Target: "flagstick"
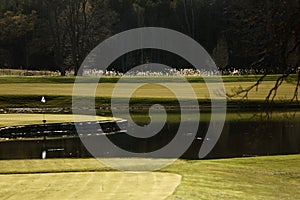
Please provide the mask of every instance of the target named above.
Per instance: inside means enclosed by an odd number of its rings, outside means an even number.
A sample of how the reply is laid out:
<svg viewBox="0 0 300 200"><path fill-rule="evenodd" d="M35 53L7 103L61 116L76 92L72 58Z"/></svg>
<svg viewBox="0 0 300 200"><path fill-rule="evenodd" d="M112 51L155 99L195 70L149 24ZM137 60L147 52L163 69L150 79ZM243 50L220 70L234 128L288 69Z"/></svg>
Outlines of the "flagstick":
<svg viewBox="0 0 300 200"><path fill-rule="evenodd" d="M46 132L45 134L46 129L46 125L45 110L45 105L46 101L44 95L41 100L41 101L43 105L42 109L43 111L43 121L42 121L44 126L42 127L44 127L43 130L43 148L42 155L42 159L46 159L46 152L47 154L46 147Z"/></svg>
<svg viewBox="0 0 300 200"><path fill-rule="evenodd" d="M43 106L42 110L43 108L43 121L42 121L44 125L46 123L45 114L45 107Z"/></svg>

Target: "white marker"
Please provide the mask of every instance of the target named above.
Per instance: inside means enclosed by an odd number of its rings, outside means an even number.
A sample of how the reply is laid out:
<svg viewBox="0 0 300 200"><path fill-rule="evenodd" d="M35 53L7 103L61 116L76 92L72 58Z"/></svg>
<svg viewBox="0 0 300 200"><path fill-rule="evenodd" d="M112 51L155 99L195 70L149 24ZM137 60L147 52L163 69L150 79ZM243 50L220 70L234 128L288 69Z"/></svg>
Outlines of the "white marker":
<svg viewBox="0 0 300 200"><path fill-rule="evenodd" d="M42 159L46 159L46 154L48 153L44 150L43 152L42 150Z"/></svg>
<svg viewBox="0 0 300 200"><path fill-rule="evenodd" d="M46 100L44 96L43 96L41 100L42 103L46 103Z"/></svg>

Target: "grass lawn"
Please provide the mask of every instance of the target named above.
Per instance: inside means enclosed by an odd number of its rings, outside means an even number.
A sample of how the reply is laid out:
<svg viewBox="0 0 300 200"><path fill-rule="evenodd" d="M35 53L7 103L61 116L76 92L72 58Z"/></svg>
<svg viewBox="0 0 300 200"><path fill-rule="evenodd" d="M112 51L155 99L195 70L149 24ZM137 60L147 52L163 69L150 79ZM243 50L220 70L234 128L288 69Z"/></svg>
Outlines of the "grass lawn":
<svg viewBox="0 0 300 200"><path fill-rule="evenodd" d="M42 107L40 100L41 96L46 96L47 100L46 107L53 107L72 108L72 101L74 77L12 77L0 76L0 108L23 107ZM177 97L167 88L157 84L151 83L138 88L131 96L131 104L138 105L144 105L163 102L168 105L175 105ZM125 77L126 82L118 85L120 91L112 97L122 100L125 96L126 98L130 87L138 86L146 80L152 82L162 82L167 83L169 87L176 88L181 98L186 99L192 98L181 82L175 82L179 79L172 77ZM96 107L107 107L110 103L111 97L119 77L104 77L96 91ZM224 76L223 79L226 92L230 94L240 87L245 88L253 84L257 80L259 76ZM278 75L271 75L259 86L258 91L254 90L249 93L247 105L261 103L264 101L269 91L274 85ZM201 77L187 77L198 98L200 104L204 104L208 105L210 102L210 95L206 85ZM288 81L283 83L277 92L277 95L275 99L277 103L284 103L291 98L295 90L296 85L294 75ZM79 95L83 98L88 98L85 96L92 96L86 93L86 88L90 88L90 85L96 78L79 78L81 83L79 85L83 87ZM232 99L228 99L228 102L234 105L240 104L245 105L240 96ZM219 91L213 91L217 94ZM208 78L213 79L213 77Z"/></svg>
<svg viewBox="0 0 300 200"><path fill-rule="evenodd" d="M181 179L181 176L175 174L165 173L133 173L111 172L72 172L70 173L25 174L9 175L0 175L0 199L12 199L16 200L20 199L41 200L39 199L47 200L60 199L58 200L75 199L89 200L98 199L104 200L119 199L133 199L138 200L142 199L149 200L154 200L164 199L173 193L175 189L179 184Z"/></svg>
<svg viewBox="0 0 300 200"><path fill-rule="evenodd" d="M172 195L166 198L171 200L186 199L290 199L300 199L300 155L285 156L244 158L213 160L196 160L192 161L184 160L178 160L170 166L154 173L123 173L111 171L94 159L60 159L38 160L22 160L0 161L0 195L0 199L38 199L42 197L45 199L51 199L50 197L58 199L104 199L135 199L133 195L137 195L141 199L159 199L158 197L165 197L176 187L176 183L180 180L180 176L172 175L177 174L182 176L180 184Z"/></svg>
<svg viewBox="0 0 300 200"><path fill-rule="evenodd" d="M293 155L291 156L258 157L254 158L242 158L219 160L189 161L179 161L165 170L169 172L177 173L183 176L180 186L176 190L176 191L169 199L226 199L267 199L273 200L282 199L300 199L300 155Z"/></svg>
<svg viewBox="0 0 300 200"><path fill-rule="evenodd" d="M43 84L35 83L28 83L24 84L14 83L9 83L5 84L0 84L0 94L3 96L72 96L73 92L73 84L65 83L67 84L53 84L47 83ZM133 95L132 98L163 98L174 99L175 97L171 91L165 87L154 84L148 84L138 89ZM264 100L270 89L274 86L274 82L270 81L262 83L257 91L253 90L249 95L249 100ZM278 90L276 100L287 100L291 98L293 94L295 88L295 84L289 83L284 83ZM113 91L115 87L115 83L103 83L99 84L95 97L111 97ZM205 83L191 83L191 85L195 91L196 94L199 99L210 99L210 95ZM121 83L123 84L118 84L118 86L122 92L114 95L115 98L119 98L126 97L126 94L130 87L138 86L140 83ZM243 82L239 83L231 82L224 83L225 87L227 93L232 93L232 90L241 86L241 87L245 88L254 83L250 82ZM185 87L182 87L182 83L169 83L167 84L176 89L183 98L191 98ZM86 84L82 83L83 88L82 93L78 94L81 96L91 96L91 94L87 94L83 87L89 88L91 84Z"/></svg>
<svg viewBox="0 0 300 200"><path fill-rule="evenodd" d="M42 124L43 116L43 114L0 114L0 127L12 126L25 125L38 124ZM74 122L73 115L69 114L64 115L54 114L48 114L46 115L47 123L53 123L73 122ZM97 116L96 120L100 121L107 120L112 120L115 118Z"/></svg>
<svg viewBox="0 0 300 200"><path fill-rule="evenodd" d="M112 170L93 159L57 159L35 160L0 160L0 199L116 199L162 199L166 197L171 200L194 199L300 199L300 155L263 157L212 160L179 160L158 172L152 173L123 173ZM71 99L74 77L0 77L0 107L41 107L40 97L45 95L47 99L46 107L71 107ZM172 102L174 95L164 87L149 84L142 87L133 94L136 103L146 103L152 99L159 99ZM10 126L28 124L40 124L43 118L42 114L0 114L0 126ZM252 84L258 77L251 76L247 77L224 77L226 90L228 92L239 86L246 87ZM263 101L269 90L274 84L274 80L279 76L271 76L260 86L258 91L254 91L249 94L249 99L253 101ZM100 86L96 93L97 99L104 98L107 104L118 78L106 78ZM201 79L193 77L189 79L199 99L208 99L209 95L206 86ZM294 91L295 86L294 82L285 82L278 91L277 101L289 99ZM73 115L54 115L46 114L47 123L66 122L73 121ZM142 78L133 78L120 85L125 92L130 86L140 83ZM185 96L186 90L170 78L170 83ZM83 84L89 87L89 80L82 80ZM121 98L126 95L119 93L116 97ZM238 116L227 116L231 119L236 119ZM110 119L98 117L99 120ZM82 96L86 96L83 91ZM295 116L299 118L299 113Z"/></svg>

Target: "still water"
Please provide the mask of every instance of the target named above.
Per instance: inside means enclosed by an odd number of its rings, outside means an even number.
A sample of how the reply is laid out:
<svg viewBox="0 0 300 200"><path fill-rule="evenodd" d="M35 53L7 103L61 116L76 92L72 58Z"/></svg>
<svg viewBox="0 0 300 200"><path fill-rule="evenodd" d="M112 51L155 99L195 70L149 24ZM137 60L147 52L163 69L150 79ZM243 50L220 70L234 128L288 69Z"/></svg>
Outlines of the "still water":
<svg viewBox="0 0 300 200"><path fill-rule="evenodd" d="M259 113L228 113L220 138L212 151L208 154L207 158L221 158L266 155L289 154L300 153L300 125L299 110L292 112L277 112L272 114L270 118L266 119ZM48 158L77 157L83 158L91 156L78 136L74 127L70 127L70 133L66 134L62 137L52 136L48 135L45 141L43 137L14 138L6 139L2 137L0 141L0 159L25 159L40 158L42 151L46 149ZM177 134L184 134L189 137L188 133L178 133L178 129L181 117L179 113L171 113L163 127L156 135L148 138L139 138L128 135L124 132L117 132L113 134L105 135L90 135L89 140L94 140L96 145L103 137L108 137L115 145L125 150L143 155L145 153L155 151L160 149L167 145ZM198 159L198 154L206 134L209 124L209 117L204 114L198 122L199 128L189 148L182 156L182 158L194 159ZM115 152L108 147L102 146L103 150L96 156L103 157L122 157L123 155ZM149 116L142 114L133 114L132 117L140 126L146 126L149 122ZM161 116L157 115L151 119L156 119L152 123L159 123ZM126 125L129 131L131 123ZM187 127L190 122L186 122ZM56 129L60 129L58 124Z"/></svg>

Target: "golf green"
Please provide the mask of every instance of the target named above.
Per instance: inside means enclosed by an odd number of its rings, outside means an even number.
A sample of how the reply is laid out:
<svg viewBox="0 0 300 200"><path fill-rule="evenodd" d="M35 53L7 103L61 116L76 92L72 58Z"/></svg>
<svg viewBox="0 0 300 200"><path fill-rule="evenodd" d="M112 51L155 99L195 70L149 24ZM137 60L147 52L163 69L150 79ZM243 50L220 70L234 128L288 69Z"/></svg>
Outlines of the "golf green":
<svg viewBox="0 0 300 200"><path fill-rule="evenodd" d="M69 200L78 199L87 200L97 199L106 200L117 199L121 200L125 199L136 200L144 199L145 200L157 200L164 199L173 193L178 185L180 184L181 176L179 175L167 173L148 173L102 172L78 172L76 173L57 173L35 174L26 174L0 175L0 199L8 199L21 200L25 199L36 200L54 200L52 199Z"/></svg>
<svg viewBox="0 0 300 200"><path fill-rule="evenodd" d="M44 118L43 114L0 114L0 127L15 126L22 125L41 124L42 124L42 121ZM46 113L45 118L46 119L48 124L53 123L74 122L74 116L70 114L63 114L65 115L59 114L47 114ZM93 119L100 121L111 120L115 120L113 119L115 118L98 116ZM81 118L84 119L84 117Z"/></svg>

